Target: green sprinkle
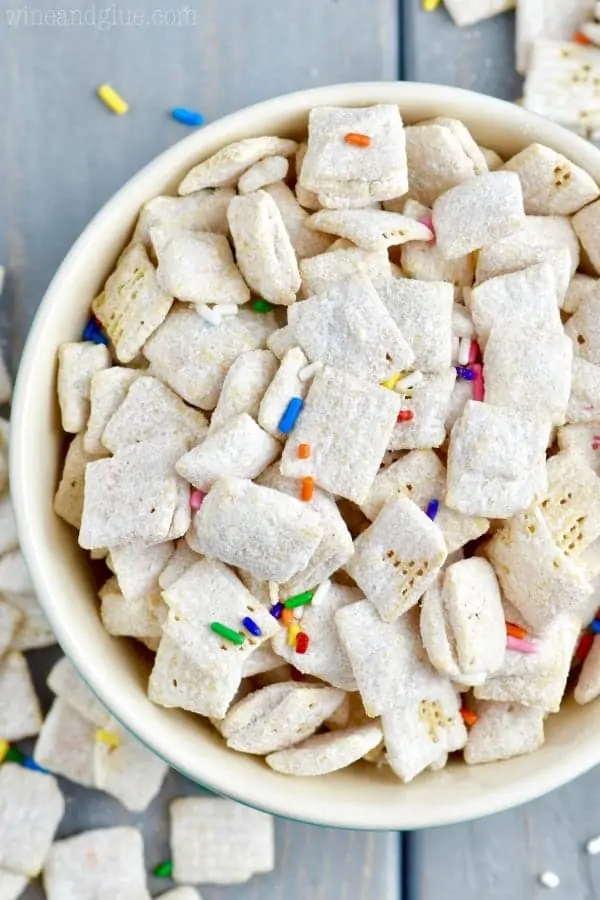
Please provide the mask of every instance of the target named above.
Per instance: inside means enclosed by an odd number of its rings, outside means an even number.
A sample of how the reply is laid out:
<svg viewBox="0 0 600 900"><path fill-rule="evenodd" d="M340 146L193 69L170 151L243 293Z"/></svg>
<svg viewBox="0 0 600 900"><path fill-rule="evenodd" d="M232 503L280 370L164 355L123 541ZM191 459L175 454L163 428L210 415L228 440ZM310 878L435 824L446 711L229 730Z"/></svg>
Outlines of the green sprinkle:
<svg viewBox="0 0 600 900"><path fill-rule="evenodd" d="M269 312L273 309L273 305L268 301L261 299L252 302L252 307L256 312L265 314Z"/></svg>
<svg viewBox="0 0 600 900"><path fill-rule="evenodd" d="M171 877L173 869L173 864L171 860L168 860L161 863L156 866L153 872L154 876L161 878L167 878Z"/></svg>
<svg viewBox="0 0 600 900"><path fill-rule="evenodd" d="M289 598L284 601L284 608L295 608L310 604L312 601L315 591L309 590Z"/></svg>
<svg viewBox="0 0 600 900"><path fill-rule="evenodd" d="M4 762L14 762L22 765L26 758L26 756L18 748L14 747L10 747L7 751L4 757Z"/></svg>
<svg viewBox="0 0 600 900"><path fill-rule="evenodd" d="M235 644L240 645L244 643L245 639L244 635L231 629L219 622L212 622L210 626L213 632Z"/></svg>

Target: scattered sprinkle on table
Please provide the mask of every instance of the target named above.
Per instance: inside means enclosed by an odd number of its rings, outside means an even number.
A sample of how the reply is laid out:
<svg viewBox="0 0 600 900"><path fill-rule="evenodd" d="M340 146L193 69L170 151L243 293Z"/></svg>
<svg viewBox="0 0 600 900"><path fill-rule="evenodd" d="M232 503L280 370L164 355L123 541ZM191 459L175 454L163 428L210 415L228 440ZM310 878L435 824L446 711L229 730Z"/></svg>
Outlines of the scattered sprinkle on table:
<svg viewBox="0 0 600 900"><path fill-rule="evenodd" d="M106 729L98 729L96 732L96 738L100 741L115 749L120 746L120 738L116 733Z"/></svg>
<svg viewBox="0 0 600 900"><path fill-rule="evenodd" d="M291 596L284 601L284 607L287 609L293 609L297 607L310 604L312 601L314 594L313 590L308 590L299 594Z"/></svg>
<svg viewBox="0 0 600 900"><path fill-rule="evenodd" d="M507 649L528 654L537 652L537 645L527 640L520 639L507 635Z"/></svg>
<svg viewBox="0 0 600 900"><path fill-rule="evenodd" d="M476 713L464 707L460 709L460 713L466 726L471 727L475 725L478 721L478 717Z"/></svg>
<svg viewBox="0 0 600 900"><path fill-rule="evenodd" d="M188 126L197 127L204 124L204 117L201 113L182 107L177 107L172 110L172 116L175 121Z"/></svg>
<svg viewBox="0 0 600 900"><path fill-rule="evenodd" d="M435 498L428 503L426 510L426 514L432 521L435 520L439 510L439 500Z"/></svg>
<svg viewBox="0 0 600 900"><path fill-rule="evenodd" d="M597 836L588 840L585 846L586 852L590 855L598 855L600 852L600 836Z"/></svg>
<svg viewBox="0 0 600 900"><path fill-rule="evenodd" d="M557 888L560 884L560 879L558 875L554 872L550 871L545 871L539 875L538 879L540 884L544 887L551 889Z"/></svg>
<svg viewBox="0 0 600 900"><path fill-rule="evenodd" d="M525 629L520 626L514 624L506 621L506 631L507 635L521 640L527 638L527 633Z"/></svg>
<svg viewBox="0 0 600 900"><path fill-rule="evenodd" d="M414 417L413 411L409 410L401 410L398 415L397 420L398 423L402 423L412 421Z"/></svg>
<svg viewBox="0 0 600 900"><path fill-rule="evenodd" d="M254 620L250 617L244 617L242 621L242 625L248 632L254 636L258 637L262 636L262 630Z"/></svg>
<svg viewBox="0 0 600 900"><path fill-rule="evenodd" d="M244 643L245 639L244 635L231 629L219 622L212 622L210 627L213 632L234 644L241 645Z"/></svg>
<svg viewBox="0 0 600 900"><path fill-rule="evenodd" d="M302 479L301 486L301 500L307 502L313 499L314 491L314 478L310 476L307 476Z"/></svg>
<svg viewBox="0 0 600 900"><path fill-rule="evenodd" d="M311 450L310 445L305 443L301 443L298 447L298 458L303 459L308 459L311 454Z"/></svg>
<svg viewBox="0 0 600 900"><path fill-rule="evenodd" d="M350 132L345 135L344 139L346 143L353 146L365 148L370 146L371 142L371 137L365 134L357 133Z"/></svg>
<svg viewBox="0 0 600 900"><path fill-rule="evenodd" d="M310 640L309 635L304 632L300 631L296 637L295 649L296 653L301 654L305 654L308 648Z"/></svg>
<svg viewBox="0 0 600 900"><path fill-rule="evenodd" d="M97 90L97 95L110 110L117 115L124 115L129 110L129 105L114 88L107 84L102 84Z"/></svg>
<svg viewBox="0 0 600 900"><path fill-rule="evenodd" d="M297 397L293 397L289 402L278 426L279 430L282 434L288 434L293 430L304 404L303 398Z"/></svg>
<svg viewBox="0 0 600 900"><path fill-rule="evenodd" d="M154 876L160 878L170 878L172 874L173 870L173 864L171 860L168 860L158 864L153 871Z"/></svg>
<svg viewBox="0 0 600 900"><path fill-rule="evenodd" d="M263 299L258 299L253 301L251 305L253 310L258 313L265 314L269 312L273 309L273 305L270 302Z"/></svg>
<svg viewBox="0 0 600 900"><path fill-rule="evenodd" d="M190 506L192 510L196 511L200 509L205 498L206 494L199 490L193 490L190 495Z"/></svg>

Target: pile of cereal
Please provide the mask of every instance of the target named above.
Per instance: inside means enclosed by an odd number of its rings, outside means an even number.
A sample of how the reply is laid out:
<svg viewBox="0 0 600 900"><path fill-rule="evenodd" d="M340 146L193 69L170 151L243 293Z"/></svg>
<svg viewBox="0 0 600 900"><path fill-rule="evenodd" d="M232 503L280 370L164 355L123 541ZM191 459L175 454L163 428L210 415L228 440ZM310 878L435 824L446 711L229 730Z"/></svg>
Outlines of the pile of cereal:
<svg viewBox="0 0 600 900"><path fill-rule="evenodd" d="M326 774L366 758L407 781L461 749L468 764L504 759L537 749L544 741L544 718L558 711L572 663L582 664L575 699L584 703L600 695L600 621L594 621L600 553L600 189L586 172L546 146L532 144L507 161L476 143L462 122L444 117L405 127L396 105L361 108L319 107L310 112L306 142L259 136L227 146L186 174L177 197L158 196L143 207L133 236L93 306L83 341L60 347L58 390L64 430L73 435L54 507L79 532L79 543L110 570L99 594L101 618L109 634L137 639L155 654L148 690L151 701L208 718L231 749L261 756L278 772L303 776Z"/></svg>

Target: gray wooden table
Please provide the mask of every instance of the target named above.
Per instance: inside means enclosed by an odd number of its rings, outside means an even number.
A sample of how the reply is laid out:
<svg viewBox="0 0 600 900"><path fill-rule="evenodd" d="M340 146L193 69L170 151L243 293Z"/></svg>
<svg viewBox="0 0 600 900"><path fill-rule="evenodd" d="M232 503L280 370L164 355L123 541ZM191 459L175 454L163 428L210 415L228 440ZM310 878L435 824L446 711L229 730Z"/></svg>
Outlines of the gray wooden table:
<svg viewBox="0 0 600 900"><path fill-rule="evenodd" d="M69 9L50 8L44 0L25 6L18 0L0 0L0 261L9 269L6 289L0 303L0 331L14 370L34 312L53 272L88 220L119 186L142 165L186 133L167 113L176 104L202 110L208 120L253 102L299 88L335 82L404 78L460 85L513 100L520 96L520 84L513 67L513 16L506 15L472 29L456 30L444 12L423 14L417 0L190 0L191 13L175 0L139 0L132 6L72 2ZM576 783L522 809L468 825L405 835L340 832L281 822L278 826L278 865L276 873L233 889L203 888L204 900L441 900L527 900L543 895L535 874L548 867L558 872L563 883L553 896L560 900L600 899L600 857L586 857L581 845L600 830L600 774L592 773ZM165 809L171 797L198 790L173 772L162 795L143 818L130 815L105 796L64 785L69 803L62 834L119 822L139 823L145 832L149 867L167 855ZM132 103L130 115L117 120L94 97L95 87L108 80ZM43 693L43 678L57 651L30 654ZM76 9L85 11L84 24L62 24ZM35 886L26 895L27 900L42 897ZM166 24L179 14L181 26ZM166 886L153 883L155 894Z"/></svg>

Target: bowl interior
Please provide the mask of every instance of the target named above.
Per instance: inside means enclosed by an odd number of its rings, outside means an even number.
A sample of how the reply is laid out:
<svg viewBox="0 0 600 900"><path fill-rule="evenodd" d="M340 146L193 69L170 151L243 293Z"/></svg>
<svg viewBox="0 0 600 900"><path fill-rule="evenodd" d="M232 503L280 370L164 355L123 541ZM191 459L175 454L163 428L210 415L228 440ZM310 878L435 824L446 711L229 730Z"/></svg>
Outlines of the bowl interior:
<svg viewBox="0 0 600 900"><path fill-rule="evenodd" d="M248 804L289 817L320 824L363 829L400 829L437 825L477 817L524 802L571 779L600 761L600 704L580 707L569 701L547 724L547 743L537 754L472 768L456 761L441 772L423 775L408 786L364 763L324 778L294 779L274 773L259 759L229 751L208 723L195 716L154 706L145 697L149 663L133 642L115 639L106 634L99 619L94 576L86 554L78 548L75 532L53 515L52 503L65 449L55 394L57 348L61 342L80 339L90 306L126 242L142 203L159 194L173 192L185 172L194 164L235 139L266 134L297 138L305 131L308 111L315 105L367 105L379 102L398 103L406 123L441 115L462 119L479 142L507 157L535 140L549 145L582 166L600 181L600 150L556 125L504 102L453 88L422 84L376 83L319 88L272 100L227 117L184 139L140 171L96 216L69 253L50 286L33 325L23 357L13 407L11 454L12 487L22 545L40 599L62 646L92 688L121 721L158 754L195 781Z"/></svg>

